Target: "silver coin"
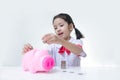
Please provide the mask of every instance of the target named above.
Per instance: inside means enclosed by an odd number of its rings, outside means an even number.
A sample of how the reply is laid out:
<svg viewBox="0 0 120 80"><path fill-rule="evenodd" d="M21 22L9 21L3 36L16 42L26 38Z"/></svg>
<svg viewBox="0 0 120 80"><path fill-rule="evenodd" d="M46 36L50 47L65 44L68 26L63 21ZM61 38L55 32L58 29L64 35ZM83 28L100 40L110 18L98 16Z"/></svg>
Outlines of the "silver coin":
<svg viewBox="0 0 120 80"><path fill-rule="evenodd" d="M78 75L83 75L83 73L78 73Z"/></svg>

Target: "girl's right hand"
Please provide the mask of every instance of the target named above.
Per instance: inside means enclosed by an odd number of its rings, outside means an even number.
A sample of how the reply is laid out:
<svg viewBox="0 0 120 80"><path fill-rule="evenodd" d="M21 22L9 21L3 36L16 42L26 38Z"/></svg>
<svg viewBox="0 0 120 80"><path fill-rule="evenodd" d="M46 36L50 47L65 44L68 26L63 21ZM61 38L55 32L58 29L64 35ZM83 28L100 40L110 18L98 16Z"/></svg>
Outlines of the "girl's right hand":
<svg viewBox="0 0 120 80"><path fill-rule="evenodd" d="M33 46L30 44L28 43L24 45L22 53L24 54L29 51L33 49Z"/></svg>

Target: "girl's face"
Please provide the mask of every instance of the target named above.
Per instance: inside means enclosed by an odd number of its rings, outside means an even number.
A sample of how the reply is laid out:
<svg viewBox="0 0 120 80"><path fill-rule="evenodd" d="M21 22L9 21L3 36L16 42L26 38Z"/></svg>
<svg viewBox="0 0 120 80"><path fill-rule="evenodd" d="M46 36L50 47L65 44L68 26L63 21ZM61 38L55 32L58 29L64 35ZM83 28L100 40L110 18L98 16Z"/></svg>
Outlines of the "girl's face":
<svg viewBox="0 0 120 80"><path fill-rule="evenodd" d="M64 19L60 18L56 18L53 23L54 28L55 32L57 35L58 36L61 38L66 39L64 40L69 40L70 38L70 34L73 28L72 24L68 25L68 24Z"/></svg>

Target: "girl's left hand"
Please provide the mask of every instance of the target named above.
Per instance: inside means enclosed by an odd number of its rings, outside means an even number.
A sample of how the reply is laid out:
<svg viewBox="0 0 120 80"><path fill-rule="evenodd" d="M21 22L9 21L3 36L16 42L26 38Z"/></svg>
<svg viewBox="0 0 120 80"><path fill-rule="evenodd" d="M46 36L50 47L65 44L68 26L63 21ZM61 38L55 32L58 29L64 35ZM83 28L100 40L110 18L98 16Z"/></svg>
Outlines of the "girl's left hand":
<svg viewBox="0 0 120 80"><path fill-rule="evenodd" d="M55 43L56 44L60 44L60 40L61 40L58 36L52 33L51 33L44 35L42 39L44 43L50 44Z"/></svg>

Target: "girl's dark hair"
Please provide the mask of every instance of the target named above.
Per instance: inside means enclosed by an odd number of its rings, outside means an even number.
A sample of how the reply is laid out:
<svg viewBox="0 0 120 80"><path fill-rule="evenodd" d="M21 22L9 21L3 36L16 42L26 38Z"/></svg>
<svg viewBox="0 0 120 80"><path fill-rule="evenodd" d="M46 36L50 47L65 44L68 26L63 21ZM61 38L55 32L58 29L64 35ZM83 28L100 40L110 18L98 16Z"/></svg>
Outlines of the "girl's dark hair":
<svg viewBox="0 0 120 80"><path fill-rule="evenodd" d="M69 24L71 24L72 23L75 30L76 38L77 39L84 38L84 37L80 31L76 28L72 19L71 16L65 13L61 13L59 14L55 16L54 15L53 22L54 24L54 20L57 18L61 18L67 22Z"/></svg>

